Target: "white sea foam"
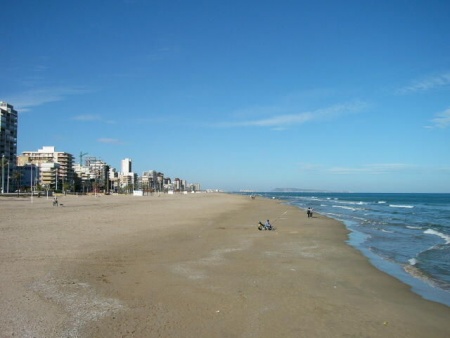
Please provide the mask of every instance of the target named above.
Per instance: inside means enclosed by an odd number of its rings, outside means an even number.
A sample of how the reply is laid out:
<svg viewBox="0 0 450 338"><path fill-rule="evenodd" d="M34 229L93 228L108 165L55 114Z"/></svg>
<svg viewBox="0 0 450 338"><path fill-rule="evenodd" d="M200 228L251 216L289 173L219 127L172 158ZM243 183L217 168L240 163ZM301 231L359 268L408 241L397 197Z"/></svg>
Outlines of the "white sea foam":
<svg viewBox="0 0 450 338"><path fill-rule="evenodd" d="M340 201L336 200L335 203L345 204L354 205L367 205L368 203L360 201Z"/></svg>
<svg viewBox="0 0 450 338"><path fill-rule="evenodd" d="M385 201L379 201L376 203L380 204L384 204L387 202Z"/></svg>
<svg viewBox="0 0 450 338"><path fill-rule="evenodd" d="M406 226L406 228L410 229L414 229L421 230L422 228L423 227L410 226Z"/></svg>
<svg viewBox="0 0 450 338"><path fill-rule="evenodd" d="M436 287L436 283L422 272L418 268L411 264L412 265L404 265L403 268L405 272L429 285L433 287Z"/></svg>
<svg viewBox="0 0 450 338"><path fill-rule="evenodd" d="M438 236L445 240L446 244L450 244L450 236L434 230L432 229L428 229L424 231L425 234L429 234Z"/></svg>
<svg viewBox="0 0 450 338"><path fill-rule="evenodd" d="M359 209L351 207L346 206L342 206L334 205L331 207L335 208L339 208L349 210L355 211Z"/></svg>
<svg viewBox="0 0 450 338"><path fill-rule="evenodd" d="M414 206L408 205L400 205L390 204L389 207L400 208L406 208L410 209L415 207Z"/></svg>
<svg viewBox="0 0 450 338"><path fill-rule="evenodd" d="M412 266L416 265L417 264L417 260L414 258L412 258L408 260L409 264Z"/></svg>
<svg viewBox="0 0 450 338"><path fill-rule="evenodd" d="M382 232L389 233L394 233L394 231L390 231L382 229L381 230Z"/></svg>

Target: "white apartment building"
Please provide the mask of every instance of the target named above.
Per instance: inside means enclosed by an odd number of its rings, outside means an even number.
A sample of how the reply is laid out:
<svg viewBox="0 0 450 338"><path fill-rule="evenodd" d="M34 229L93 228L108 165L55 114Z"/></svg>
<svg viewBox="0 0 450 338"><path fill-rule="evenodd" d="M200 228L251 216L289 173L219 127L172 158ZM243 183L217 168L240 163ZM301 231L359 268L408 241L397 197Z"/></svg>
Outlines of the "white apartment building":
<svg viewBox="0 0 450 338"><path fill-rule="evenodd" d="M119 175L118 176L121 188L128 188L132 186L134 187L135 183L137 183L137 176L136 174L132 172L132 160L128 158L126 158L121 161L121 171Z"/></svg>
<svg viewBox="0 0 450 338"><path fill-rule="evenodd" d="M132 160L128 158L126 158L121 161L121 173L123 174L127 174L132 173Z"/></svg>
<svg viewBox="0 0 450 338"><path fill-rule="evenodd" d="M24 151L21 156L18 156L18 165L23 165L30 163L37 165L41 168L41 175L39 180L39 184L44 185L50 185L51 188L55 188L62 189L65 184L73 185L74 176L73 163L74 158L72 154L64 152L57 152L53 146L45 146L37 151Z"/></svg>

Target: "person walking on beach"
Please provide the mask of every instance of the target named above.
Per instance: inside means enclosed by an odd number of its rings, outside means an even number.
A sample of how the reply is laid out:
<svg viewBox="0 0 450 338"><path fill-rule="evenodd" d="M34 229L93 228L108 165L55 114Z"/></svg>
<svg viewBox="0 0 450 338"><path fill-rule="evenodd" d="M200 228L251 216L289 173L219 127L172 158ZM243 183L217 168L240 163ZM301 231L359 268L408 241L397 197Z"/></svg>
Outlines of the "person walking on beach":
<svg viewBox="0 0 450 338"><path fill-rule="evenodd" d="M54 196L53 201L53 206L58 206L59 205L58 202L57 196Z"/></svg>
<svg viewBox="0 0 450 338"><path fill-rule="evenodd" d="M307 212L307 216L308 218L312 217L312 211L311 207L308 207Z"/></svg>

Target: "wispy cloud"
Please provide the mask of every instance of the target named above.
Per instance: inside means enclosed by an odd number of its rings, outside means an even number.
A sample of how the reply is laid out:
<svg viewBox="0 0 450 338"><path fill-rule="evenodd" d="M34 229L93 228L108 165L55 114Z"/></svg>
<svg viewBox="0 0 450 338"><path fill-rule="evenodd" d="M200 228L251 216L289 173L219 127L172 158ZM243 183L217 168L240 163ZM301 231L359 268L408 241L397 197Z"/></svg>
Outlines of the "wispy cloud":
<svg viewBox="0 0 450 338"><path fill-rule="evenodd" d="M74 95L79 95L88 92L88 90L84 88L70 87L47 87L41 88L31 89L15 95L8 97L8 101L13 103L16 110L20 112L26 112L31 111L33 107L41 106L47 103L65 100L66 97Z"/></svg>
<svg viewBox="0 0 450 338"><path fill-rule="evenodd" d="M279 129L284 129L291 126L316 121L323 121L332 120L343 116L360 112L366 107L365 103L359 101L350 103L336 105L321 109L309 112L303 112L291 114L283 114L272 116L267 118L232 122L222 123L218 126L227 127L269 127Z"/></svg>
<svg viewBox="0 0 450 338"><path fill-rule="evenodd" d="M437 114L436 113L436 117L431 120L432 125L431 126L427 126L427 128L439 128L444 129L450 127L450 108L448 108L448 109L444 111Z"/></svg>
<svg viewBox="0 0 450 338"><path fill-rule="evenodd" d="M398 94L407 94L427 91L439 88L446 87L450 87L450 72L447 72L420 80L419 81L415 81L411 84L398 90Z"/></svg>

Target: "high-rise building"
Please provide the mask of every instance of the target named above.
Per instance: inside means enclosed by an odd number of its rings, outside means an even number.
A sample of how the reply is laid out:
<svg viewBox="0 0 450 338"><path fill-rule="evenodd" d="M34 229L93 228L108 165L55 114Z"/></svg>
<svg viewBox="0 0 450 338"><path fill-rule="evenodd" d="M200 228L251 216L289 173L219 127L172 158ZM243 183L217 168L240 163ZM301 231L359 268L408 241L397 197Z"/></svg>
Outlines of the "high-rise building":
<svg viewBox="0 0 450 338"><path fill-rule="evenodd" d="M137 182L137 174L133 173L132 170L132 160L128 158L126 158L121 161L121 171L118 178L119 178L119 183L121 188L125 188L129 191L132 187L134 189Z"/></svg>
<svg viewBox="0 0 450 338"><path fill-rule="evenodd" d="M132 173L132 163L131 159L127 158L126 158L121 161L121 173L126 175Z"/></svg>
<svg viewBox="0 0 450 338"><path fill-rule="evenodd" d="M16 164L17 146L18 112L14 110L13 106L5 102L0 101L0 159L2 176L0 181L1 183L1 191L6 193L6 186L9 186L9 179L11 172Z"/></svg>

